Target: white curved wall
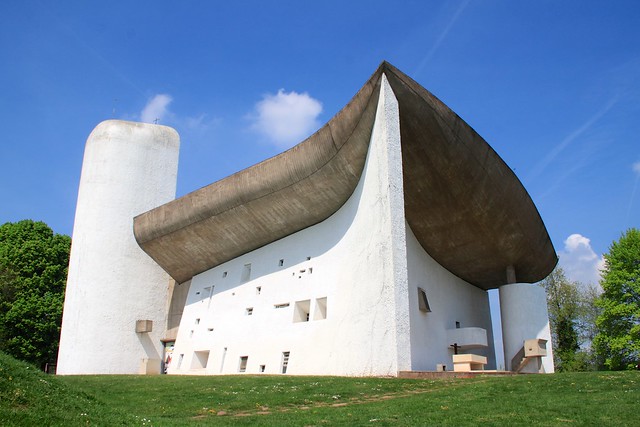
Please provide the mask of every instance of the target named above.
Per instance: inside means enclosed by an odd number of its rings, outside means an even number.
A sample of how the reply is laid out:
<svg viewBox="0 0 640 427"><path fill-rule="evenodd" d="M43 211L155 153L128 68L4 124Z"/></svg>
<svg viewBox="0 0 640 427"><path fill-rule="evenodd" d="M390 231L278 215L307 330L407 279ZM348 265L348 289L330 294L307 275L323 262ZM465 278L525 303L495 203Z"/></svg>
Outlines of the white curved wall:
<svg viewBox="0 0 640 427"><path fill-rule="evenodd" d="M452 274L429 256L419 243L407 224L407 237L409 276L409 290L411 317L411 353L413 370L435 371L438 364L445 364L448 370L453 370L452 358L453 352L447 331L455 329L457 321L461 328L483 328L487 334L487 346L483 348L464 349L460 353L470 353L486 356L488 362L485 369L495 369L495 355L489 301L487 292L472 285ZM418 286L424 290L428 299L431 312L419 311L418 294Z"/></svg>
<svg viewBox="0 0 640 427"><path fill-rule="evenodd" d="M287 374L396 376L398 371L417 369L435 370L437 362L451 364L451 352L448 346L446 329L455 327L455 320L463 321L463 326L481 326L491 331L487 294L447 272L426 254L405 224L398 105L388 84L384 80L369 151L363 175L355 191L342 208L327 220L193 277L168 372L174 374L233 374L239 372L242 357L247 357L246 372L274 374L281 373L283 351L290 353ZM425 287L433 303L433 313L418 313L417 286ZM295 305L306 308L308 303L309 321L300 321ZM247 264L252 266L249 281L242 278ZM326 310L318 302L326 301Z"/></svg>
<svg viewBox="0 0 640 427"><path fill-rule="evenodd" d="M499 288L500 308L505 361L506 370L512 370L511 361L524 345L524 341L528 339L541 338L547 340L547 356L542 358L542 365L545 373L553 373L554 369L550 330L545 289L540 286L532 284L518 283L503 286ZM538 372L537 367L532 365L524 368L523 372Z"/></svg>
<svg viewBox="0 0 640 427"><path fill-rule="evenodd" d="M133 217L173 199L175 195L180 136L174 130L166 126L110 120L101 123L92 131L86 143L76 211L64 308L57 372L63 374L138 373L144 360L148 360L148 372L159 370L162 351L160 340L165 331L169 276L138 247L133 235ZM139 334L135 333L135 321L153 320L153 332Z"/></svg>
<svg viewBox="0 0 640 427"><path fill-rule="evenodd" d="M409 328L408 301L406 294L406 267L402 183L397 104L389 86L385 83L363 176L354 193L341 209L327 220L216 267L193 278L168 373L238 374L241 357L248 356L246 372L258 373L262 364L266 373L281 373L282 352L290 352L288 374L381 375L397 375L397 370L409 368L410 354L408 333L399 337L398 330ZM296 304L305 307L309 300L309 321L297 321ZM250 280L243 283L242 273L248 263L252 265ZM326 300L326 312L321 306Z"/></svg>

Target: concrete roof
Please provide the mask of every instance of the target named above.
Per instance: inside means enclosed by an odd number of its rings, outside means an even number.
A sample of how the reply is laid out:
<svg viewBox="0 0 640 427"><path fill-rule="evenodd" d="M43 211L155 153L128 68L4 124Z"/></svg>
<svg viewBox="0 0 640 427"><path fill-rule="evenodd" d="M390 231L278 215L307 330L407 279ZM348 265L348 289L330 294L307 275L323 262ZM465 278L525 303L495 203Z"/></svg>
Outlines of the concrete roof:
<svg viewBox="0 0 640 427"><path fill-rule="evenodd" d="M384 61L348 104L317 132L293 148L276 156L134 218L134 234L140 246L178 282L184 282L199 273L324 220L339 209L354 191L363 170L376 111L381 78L385 74L399 102L406 218L418 240L430 256L454 274L483 289L497 288L507 282L506 267L514 266L518 282L533 282L541 280L549 274L557 262L556 254L545 227L530 197L514 173L476 132L432 94L390 64Z"/></svg>

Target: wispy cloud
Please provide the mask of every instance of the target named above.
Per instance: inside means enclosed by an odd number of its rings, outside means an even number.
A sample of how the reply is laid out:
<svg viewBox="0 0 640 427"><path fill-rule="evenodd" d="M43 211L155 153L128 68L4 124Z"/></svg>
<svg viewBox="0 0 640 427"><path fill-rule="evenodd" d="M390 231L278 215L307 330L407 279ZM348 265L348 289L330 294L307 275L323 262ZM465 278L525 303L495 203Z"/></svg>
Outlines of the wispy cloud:
<svg viewBox="0 0 640 427"><path fill-rule="evenodd" d="M591 284L599 284L600 272L604 266L604 260L602 256L598 256L592 248L590 243L590 239L578 233L569 236L564 242L564 249L558 253L560 264L564 270L569 280L576 281L586 285Z"/></svg>
<svg viewBox="0 0 640 427"><path fill-rule="evenodd" d="M584 123L573 131L550 151L547 155L534 166L528 177L527 181L532 181L542 174L547 167L569 146L586 132L616 104L618 98L614 97L598 111Z"/></svg>
<svg viewBox="0 0 640 427"><path fill-rule="evenodd" d="M255 104L254 113L249 116L253 122L252 129L267 137L270 141L280 148L289 148L309 135L319 127L318 117L322 111L322 103L311 97L308 93L286 92L281 88L276 95L270 94L264 95L263 99Z"/></svg>
<svg viewBox="0 0 640 427"><path fill-rule="evenodd" d="M140 121L148 123L157 123L162 121L166 117L169 112L168 107L173 100L172 96L165 94L157 94L149 100L143 109L140 115Z"/></svg>
<svg viewBox="0 0 640 427"><path fill-rule="evenodd" d="M415 74L419 74L431 59L440 46L447 36L454 24L470 2L470 0L466 0L459 4L458 8L445 27L433 44L431 48L422 60L418 66L416 70Z"/></svg>
<svg viewBox="0 0 640 427"><path fill-rule="evenodd" d="M626 223L630 223L631 212L635 199L635 197L640 179L640 161L632 163L632 170L635 175L635 179L632 191L630 198L626 216Z"/></svg>

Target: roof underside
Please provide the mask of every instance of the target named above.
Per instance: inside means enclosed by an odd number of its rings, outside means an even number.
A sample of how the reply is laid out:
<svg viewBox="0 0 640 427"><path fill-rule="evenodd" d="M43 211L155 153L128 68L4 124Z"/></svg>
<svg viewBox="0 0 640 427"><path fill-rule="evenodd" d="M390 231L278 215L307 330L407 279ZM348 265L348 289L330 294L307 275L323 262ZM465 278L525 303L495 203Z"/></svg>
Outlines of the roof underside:
<svg viewBox="0 0 640 427"><path fill-rule="evenodd" d="M134 221L134 233L140 246L178 282L184 282L199 273L324 220L338 210L354 191L363 170L375 116L382 73L386 76L399 102L406 218L418 240L429 255L455 275L483 289L495 288L506 283L506 268L513 265L519 282L536 282L547 276L556 264L557 257L545 227L529 195L512 171L477 133L438 99L396 68L384 62L346 106L316 133L290 150L136 217Z"/></svg>

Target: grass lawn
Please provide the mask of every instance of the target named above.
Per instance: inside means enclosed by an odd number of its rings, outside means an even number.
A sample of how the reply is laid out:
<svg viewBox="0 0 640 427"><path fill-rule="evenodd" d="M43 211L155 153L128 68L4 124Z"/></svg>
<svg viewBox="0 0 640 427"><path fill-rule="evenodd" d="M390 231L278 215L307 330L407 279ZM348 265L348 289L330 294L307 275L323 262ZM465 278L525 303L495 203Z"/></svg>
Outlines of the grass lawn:
<svg viewBox="0 0 640 427"><path fill-rule="evenodd" d="M52 377L0 356L0 425L106 425L136 425L171 426L194 425L292 425L299 426L364 425L375 426L456 425L640 425L640 372L605 372L499 377L484 376L470 379L427 380L380 378L301 377L285 376L254 376L246 375L215 377L157 376L86 376Z"/></svg>

